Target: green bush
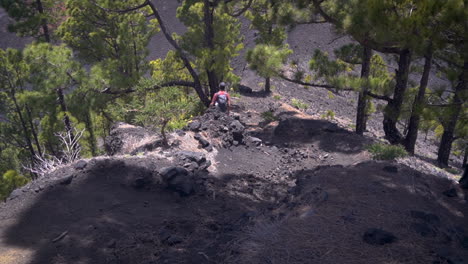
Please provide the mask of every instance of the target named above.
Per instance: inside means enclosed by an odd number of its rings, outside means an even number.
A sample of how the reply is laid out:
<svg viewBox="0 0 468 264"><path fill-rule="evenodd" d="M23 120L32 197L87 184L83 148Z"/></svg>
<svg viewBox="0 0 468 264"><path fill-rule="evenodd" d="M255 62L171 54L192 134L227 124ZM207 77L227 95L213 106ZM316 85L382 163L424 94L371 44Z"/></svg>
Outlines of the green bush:
<svg viewBox="0 0 468 264"><path fill-rule="evenodd" d="M277 118L272 111L266 111L262 113L261 112L261 116L265 121L269 122L272 122L278 120L278 116Z"/></svg>
<svg viewBox="0 0 468 264"><path fill-rule="evenodd" d="M459 170L458 170L455 168L445 168L443 169L449 173L456 175L459 174Z"/></svg>
<svg viewBox="0 0 468 264"><path fill-rule="evenodd" d="M2 177L0 179L0 200L5 200L13 190L24 185L28 182L27 178L17 173L16 171L12 170L8 170L8 171L4 173Z"/></svg>
<svg viewBox="0 0 468 264"><path fill-rule="evenodd" d="M379 143L376 144L372 144L367 147L367 150L372 154L373 158L373 159L380 160L395 160L393 159L404 157L408 155L408 154L402 145L391 145Z"/></svg>
<svg viewBox="0 0 468 264"><path fill-rule="evenodd" d="M323 119L327 119L332 120L335 118L335 112L331 110L328 110L327 112L321 115L322 120Z"/></svg>
<svg viewBox="0 0 468 264"><path fill-rule="evenodd" d="M308 105L300 100L298 99L295 98L291 99L291 102L292 106L298 109L307 109L308 107Z"/></svg>
<svg viewBox="0 0 468 264"><path fill-rule="evenodd" d="M275 100L280 100L281 98L281 96L279 95L274 95L273 98Z"/></svg>

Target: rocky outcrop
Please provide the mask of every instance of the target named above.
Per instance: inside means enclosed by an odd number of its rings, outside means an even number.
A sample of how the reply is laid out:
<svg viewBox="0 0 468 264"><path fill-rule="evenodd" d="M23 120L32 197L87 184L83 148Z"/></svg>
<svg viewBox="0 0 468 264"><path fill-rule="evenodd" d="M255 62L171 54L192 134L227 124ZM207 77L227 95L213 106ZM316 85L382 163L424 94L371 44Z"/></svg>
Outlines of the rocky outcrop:
<svg viewBox="0 0 468 264"><path fill-rule="evenodd" d="M187 126L187 130L195 132L195 137L199 142L202 148L206 149L207 151L211 151L212 144L199 134L199 132L203 132L209 135L210 138L215 138L220 139L220 147L228 148L232 146L244 145L247 143L245 139L247 135L245 130L245 126L241 121L239 116L235 114L230 115L220 112L215 109L208 109L204 115L193 121Z"/></svg>
<svg viewBox="0 0 468 264"><path fill-rule="evenodd" d="M143 128L120 122L117 122L111 129L110 135L106 137L104 146L107 154L110 155L120 155L127 154L134 155L140 152L145 152L154 150L154 149L163 145L162 139L155 133Z"/></svg>

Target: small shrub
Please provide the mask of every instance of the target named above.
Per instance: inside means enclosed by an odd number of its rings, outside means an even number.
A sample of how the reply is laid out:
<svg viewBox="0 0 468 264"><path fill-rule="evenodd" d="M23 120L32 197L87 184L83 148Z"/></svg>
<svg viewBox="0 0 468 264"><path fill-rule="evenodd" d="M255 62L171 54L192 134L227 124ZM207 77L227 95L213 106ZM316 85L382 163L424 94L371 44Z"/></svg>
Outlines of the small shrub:
<svg viewBox="0 0 468 264"><path fill-rule="evenodd" d="M379 143L376 144L372 144L367 147L367 150L372 154L373 158L373 159L380 160L395 160L393 159L404 157L408 155L408 154L402 145L391 145Z"/></svg>
<svg viewBox="0 0 468 264"><path fill-rule="evenodd" d="M335 95L330 91L328 91L328 99L334 99L335 97Z"/></svg>
<svg viewBox="0 0 468 264"><path fill-rule="evenodd" d="M281 98L281 96L279 95L274 95L273 98L275 100L280 100Z"/></svg>
<svg viewBox="0 0 468 264"><path fill-rule="evenodd" d="M272 111L266 111L262 113L261 112L261 116L264 120L268 122L272 122L278 120L278 119L274 114Z"/></svg>
<svg viewBox="0 0 468 264"><path fill-rule="evenodd" d="M334 111L330 110L327 111L327 112L321 115L322 120L323 119L327 119L332 120L335 118L335 114Z"/></svg>
<svg viewBox="0 0 468 264"><path fill-rule="evenodd" d="M448 172L449 173L456 175L460 173L459 172L456 168L445 168L444 170Z"/></svg>
<svg viewBox="0 0 468 264"><path fill-rule="evenodd" d="M292 106L298 109L307 109L308 107L308 105L300 100L298 99L293 98L292 100L291 98L291 102Z"/></svg>
<svg viewBox="0 0 468 264"><path fill-rule="evenodd" d="M240 98L241 96L239 92L233 90L228 94L233 98Z"/></svg>
<svg viewBox="0 0 468 264"><path fill-rule="evenodd" d="M8 171L4 173L2 177L0 177L0 200L4 200L9 196L12 191L26 184L29 180L25 177L17 173L16 171L12 170L8 170Z"/></svg>

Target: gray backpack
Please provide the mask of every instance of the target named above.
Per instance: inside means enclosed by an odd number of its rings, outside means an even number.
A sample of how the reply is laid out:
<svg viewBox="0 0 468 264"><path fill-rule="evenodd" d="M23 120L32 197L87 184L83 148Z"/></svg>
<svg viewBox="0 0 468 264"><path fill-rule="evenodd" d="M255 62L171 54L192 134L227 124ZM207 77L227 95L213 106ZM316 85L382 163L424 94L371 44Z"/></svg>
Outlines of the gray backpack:
<svg viewBox="0 0 468 264"><path fill-rule="evenodd" d="M217 96L217 101L218 105L222 106L226 106L227 104L228 96L227 98L227 93L225 92L219 92Z"/></svg>

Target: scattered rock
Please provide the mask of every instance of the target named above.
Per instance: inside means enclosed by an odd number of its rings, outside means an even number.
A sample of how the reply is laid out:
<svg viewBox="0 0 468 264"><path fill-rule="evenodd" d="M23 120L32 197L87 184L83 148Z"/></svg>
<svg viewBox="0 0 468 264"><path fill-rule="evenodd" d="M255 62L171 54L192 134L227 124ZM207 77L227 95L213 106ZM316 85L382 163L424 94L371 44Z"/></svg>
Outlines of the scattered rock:
<svg viewBox="0 0 468 264"><path fill-rule="evenodd" d="M182 130L176 130L176 134L181 137L182 137L186 135L186 132Z"/></svg>
<svg viewBox="0 0 468 264"><path fill-rule="evenodd" d="M374 228L370 228L364 233L363 237L363 241L369 244L374 245L383 245L395 242L398 239L392 233L385 231L381 229Z"/></svg>
<svg viewBox="0 0 468 264"><path fill-rule="evenodd" d="M160 173L163 179L166 184L168 189L172 190L178 193L182 196L187 196L193 193L194 187L194 182L192 178L190 173L185 168L179 167L170 167L162 169Z"/></svg>
<svg viewBox="0 0 468 264"><path fill-rule="evenodd" d="M212 152L213 151L213 147L211 144L209 145L203 149L207 150L205 151Z"/></svg>
<svg viewBox="0 0 468 264"><path fill-rule="evenodd" d="M394 166L386 166L382 169L385 171L391 173L398 173L398 167Z"/></svg>
<svg viewBox="0 0 468 264"><path fill-rule="evenodd" d="M180 237L176 235L171 235L165 242L170 245L175 245L183 242L183 239Z"/></svg>
<svg viewBox="0 0 468 264"><path fill-rule="evenodd" d="M250 136L246 137L246 141L245 139L247 145L250 146L260 146L262 144L262 140L258 138Z"/></svg>
<svg viewBox="0 0 468 264"><path fill-rule="evenodd" d="M64 178L59 181L59 184L63 185L67 185L71 184L72 181L74 177L75 176L71 175L69 176Z"/></svg>
<svg viewBox="0 0 468 264"><path fill-rule="evenodd" d="M188 171L192 171L192 172L198 169L199 167L198 163L194 162L192 162L184 164L184 166Z"/></svg>
<svg viewBox="0 0 468 264"><path fill-rule="evenodd" d="M188 128L192 131L196 132L200 130L201 125L200 121L196 120L192 121L188 126Z"/></svg>
<svg viewBox="0 0 468 264"><path fill-rule="evenodd" d="M184 151L180 151L176 153L176 156L185 161L194 161L198 163L199 165L206 161L205 155L203 153L199 152Z"/></svg>
<svg viewBox="0 0 468 264"><path fill-rule="evenodd" d="M201 143L202 148L205 148L209 146L210 144L206 139L202 138L199 140L200 145Z"/></svg>
<svg viewBox="0 0 468 264"><path fill-rule="evenodd" d="M451 189L444 191L443 194L444 195L451 198L456 197L457 197L457 192L455 188L451 188Z"/></svg>
<svg viewBox="0 0 468 264"><path fill-rule="evenodd" d="M209 160L206 161L199 166L199 170L202 171L208 169L208 167L212 165L211 161Z"/></svg>
<svg viewBox="0 0 468 264"><path fill-rule="evenodd" d="M243 133L245 129L245 128L238 120L234 120L230 125L230 130L232 134L234 142L235 141L242 142L243 140Z"/></svg>
<svg viewBox="0 0 468 264"><path fill-rule="evenodd" d="M82 170L86 168L87 164L87 162L83 160L79 160L81 161L76 162L73 166L74 169L78 170Z"/></svg>
<svg viewBox="0 0 468 264"><path fill-rule="evenodd" d="M22 189L16 189L12 192L11 193L8 198L8 200L12 200L20 196L22 193L23 192Z"/></svg>

